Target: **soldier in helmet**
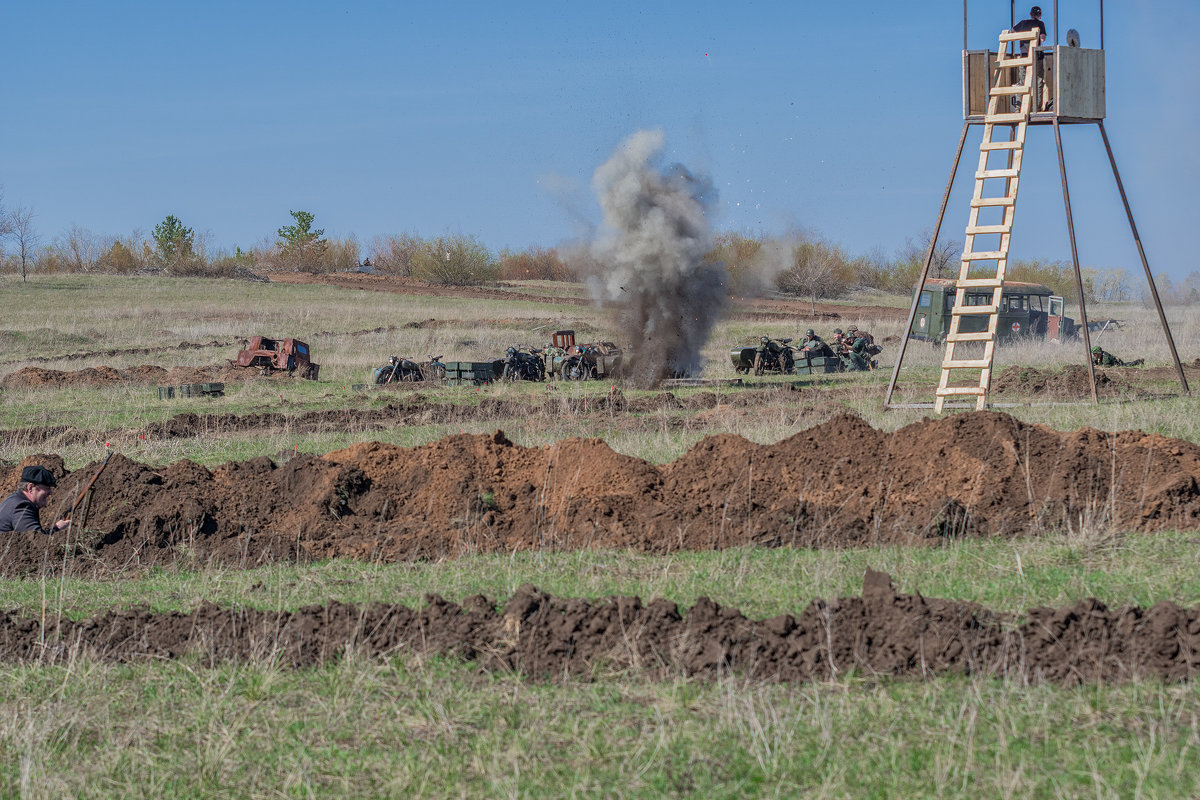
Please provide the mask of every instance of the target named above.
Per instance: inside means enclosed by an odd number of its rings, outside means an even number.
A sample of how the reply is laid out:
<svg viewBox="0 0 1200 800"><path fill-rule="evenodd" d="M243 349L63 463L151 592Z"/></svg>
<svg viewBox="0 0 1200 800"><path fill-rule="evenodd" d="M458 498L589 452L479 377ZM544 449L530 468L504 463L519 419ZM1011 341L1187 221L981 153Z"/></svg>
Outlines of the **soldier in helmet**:
<svg viewBox="0 0 1200 800"><path fill-rule="evenodd" d="M833 354L841 361L841 370L851 369L855 369L854 360L852 357L852 339L839 328L835 328L830 344Z"/></svg>
<svg viewBox="0 0 1200 800"><path fill-rule="evenodd" d="M860 330L856 325L850 325L847 330L847 336L852 341L859 338L865 338L868 345L874 345L874 338L870 333Z"/></svg>
<svg viewBox="0 0 1200 800"><path fill-rule="evenodd" d="M831 347L821 337L817 335L813 329L807 329L803 340L800 345L800 353L807 359L811 359L815 357L832 357L833 351Z"/></svg>
<svg viewBox="0 0 1200 800"><path fill-rule="evenodd" d="M831 341L831 346L835 353L841 354L847 343L845 335L841 328L834 328L833 335Z"/></svg>
<svg viewBox="0 0 1200 800"><path fill-rule="evenodd" d="M852 327L849 340L848 365L853 371L865 371L873 368L874 364L871 360L871 346L865 336L854 336L858 329Z"/></svg>
<svg viewBox="0 0 1200 800"><path fill-rule="evenodd" d="M1144 359L1139 359L1129 362L1125 362L1114 355L1105 351L1099 346L1093 346L1091 352L1092 363L1097 366L1111 367L1124 366L1139 366L1144 363Z"/></svg>

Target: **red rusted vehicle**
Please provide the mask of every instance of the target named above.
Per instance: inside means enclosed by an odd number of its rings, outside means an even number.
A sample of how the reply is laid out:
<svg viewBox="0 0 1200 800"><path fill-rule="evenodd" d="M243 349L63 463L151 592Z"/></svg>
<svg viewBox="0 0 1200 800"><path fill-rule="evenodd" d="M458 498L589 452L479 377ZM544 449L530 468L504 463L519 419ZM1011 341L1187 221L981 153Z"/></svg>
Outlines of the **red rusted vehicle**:
<svg viewBox="0 0 1200 800"><path fill-rule="evenodd" d="M301 377L312 380L317 380L320 366L310 360L310 351L307 344L295 338L274 339L257 336L246 341L245 347L238 352L236 359L229 360L230 365L248 368L256 368L268 373L274 371L299 372Z"/></svg>

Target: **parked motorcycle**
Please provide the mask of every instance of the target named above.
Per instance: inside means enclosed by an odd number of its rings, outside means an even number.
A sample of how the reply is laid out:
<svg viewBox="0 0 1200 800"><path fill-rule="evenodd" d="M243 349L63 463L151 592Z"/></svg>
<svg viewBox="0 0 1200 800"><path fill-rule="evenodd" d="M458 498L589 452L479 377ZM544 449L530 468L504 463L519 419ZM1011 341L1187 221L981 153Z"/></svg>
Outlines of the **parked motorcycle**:
<svg viewBox="0 0 1200 800"><path fill-rule="evenodd" d="M545 363L540 350L531 350L515 347L509 347L504 357L493 363L495 373L501 380L508 381L522 380L531 381L544 381L546 376Z"/></svg>
<svg viewBox="0 0 1200 800"><path fill-rule="evenodd" d="M790 346L791 338L786 338L774 340L766 336L762 336L756 349L753 364L753 371L756 376L761 375L768 371L777 372L781 374L793 374L795 363L795 350Z"/></svg>
<svg viewBox="0 0 1200 800"><path fill-rule="evenodd" d="M374 383L379 385L399 382L434 381L444 380L446 376L446 368L441 362L442 356L432 356L428 362L419 363L403 357L391 356L388 364L378 368L373 373Z"/></svg>
<svg viewBox="0 0 1200 800"><path fill-rule="evenodd" d="M623 361L623 350L611 342L596 342L568 347L561 359L557 374L564 380L570 381L587 380L612 377L620 372Z"/></svg>

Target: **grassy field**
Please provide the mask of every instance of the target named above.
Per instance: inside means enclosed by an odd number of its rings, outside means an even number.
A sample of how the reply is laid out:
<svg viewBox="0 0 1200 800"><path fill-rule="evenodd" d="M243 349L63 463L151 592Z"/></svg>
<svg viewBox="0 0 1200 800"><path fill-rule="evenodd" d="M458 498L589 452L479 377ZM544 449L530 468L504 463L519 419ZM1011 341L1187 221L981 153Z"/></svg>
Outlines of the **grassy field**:
<svg viewBox="0 0 1200 800"><path fill-rule="evenodd" d="M267 662L204 668L195 660L120 666L79 659L65 666L0 665L0 797L663 797L1186 797L1200 795L1200 694L1195 686L1152 683L1071 689L978 679L894 681L859 674L801 687L677 678L659 682L597 666L589 680L537 680L481 672L469 663L399 654L382 664L349 652L341 662L292 671ZM1152 536L1082 526L1024 540L963 540L942 547L807 551L741 549L658 557L623 552L531 553L410 564L320 563L244 571L167 569L98 583L61 577L0 581L0 607L25 616L78 616L143 603L157 610L188 610L203 602L284 610L331 601L417 604L430 591L456 601L479 592L500 602L526 581L557 595L666 597L686 607L704 595L755 618L802 610L812 599L859 593L866 567L890 572L899 591L971 600L1008 613L1095 596L1108 604L1200 603L1199 534L1188 531ZM293 335L309 341L322 368L322 382L254 381L217 398L160 402L150 386L7 390L0 394L0 429L63 424L93 432L130 429L183 412L235 414L377 407L412 399L411 393L355 391L389 355L489 361L510 344L544 344L551 330L572 327L586 337L621 339L614 321L581 306L422 297L247 282L70 276L3 282L10 309L0 327L0 374L31 366L62 370L104 365L208 366L232 355L245 335ZM926 412L881 410L887 371L817 380L764 379L799 387L744 413L705 416L683 411L628 415L481 417L371 431L337 430L298 434L284 424L251 432L135 444L126 455L155 464L186 458L207 464L298 449L320 453L368 438L414 446L451 433L503 430L519 445L547 444L567 436L602 436L614 449L659 462L671 460L704 435L727 432L770 443L850 408L885 430L918 420ZM1015 416L1059 428L1145 429L1200 442L1197 402L1189 396L1133 402L1013 408ZM1089 311L1129 322L1099 342L1123 356L1168 363L1152 310L1123 306ZM610 391L610 385L529 386L420 390L427 401L471 407L487 398L528 399ZM793 336L814 323L800 316L794 324L720 323L705 352L712 377L733 377L728 348L762 334ZM1056 367L1082 361L1082 348L1032 344L1000 349L999 363ZM1172 311L1173 332L1185 362L1200 354L1200 315ZM922 345L906 358L904 382L934 384L939 354ZM97 446L76 444L58 450L75 467L96 458ZM31 452L17 435L0 442L0 457L16 461ZM842 319L871 329L877 339L900 333L901 324ZM181 342L234 341L234 345L179 350ZM167 346L161 353L120 352Z"/></svg>

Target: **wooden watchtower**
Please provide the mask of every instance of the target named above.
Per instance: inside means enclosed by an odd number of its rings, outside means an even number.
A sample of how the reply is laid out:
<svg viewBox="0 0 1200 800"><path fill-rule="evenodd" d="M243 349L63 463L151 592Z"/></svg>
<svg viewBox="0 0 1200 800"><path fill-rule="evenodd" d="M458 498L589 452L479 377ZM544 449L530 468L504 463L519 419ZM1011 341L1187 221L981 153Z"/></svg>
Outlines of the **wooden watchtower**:
<svg viewBox="0 0 1200 800"><path fill-rule="evenodd" d="M1089 370L1093 402L1098 402L1088 325L1060 129L1062 125L1093 124L1100 132L1183 392L1189 389L1144 251L1103 122L1106 113L1105 100L1103 0L1099 0L1098 49L1082 48L1078 32L1071 28L1060 42L1058 0L1052 0L1052 17L1041 17L1048 34L1044 43L1039 29L1019 30L1017 0L1009 0L1010 27L998 33L996 50L968 48L967 0L963 2L962 98L963 124L955 158L913 300L885 400L885 407L893 408L892 397L929 269L968 132L975 125L983 130L954 303L933 410L941 413L949 397L974 397L976 410L985 408L990 384L1001 304L1028 128L1051 127L1054 133L1081 318L1083 354ZM992 292L991 304L967 304L966 293ZM960 330L963 319L983 317L985 324L971 324ZM1031 9L1021 6L1022 16Z"/></svg>

